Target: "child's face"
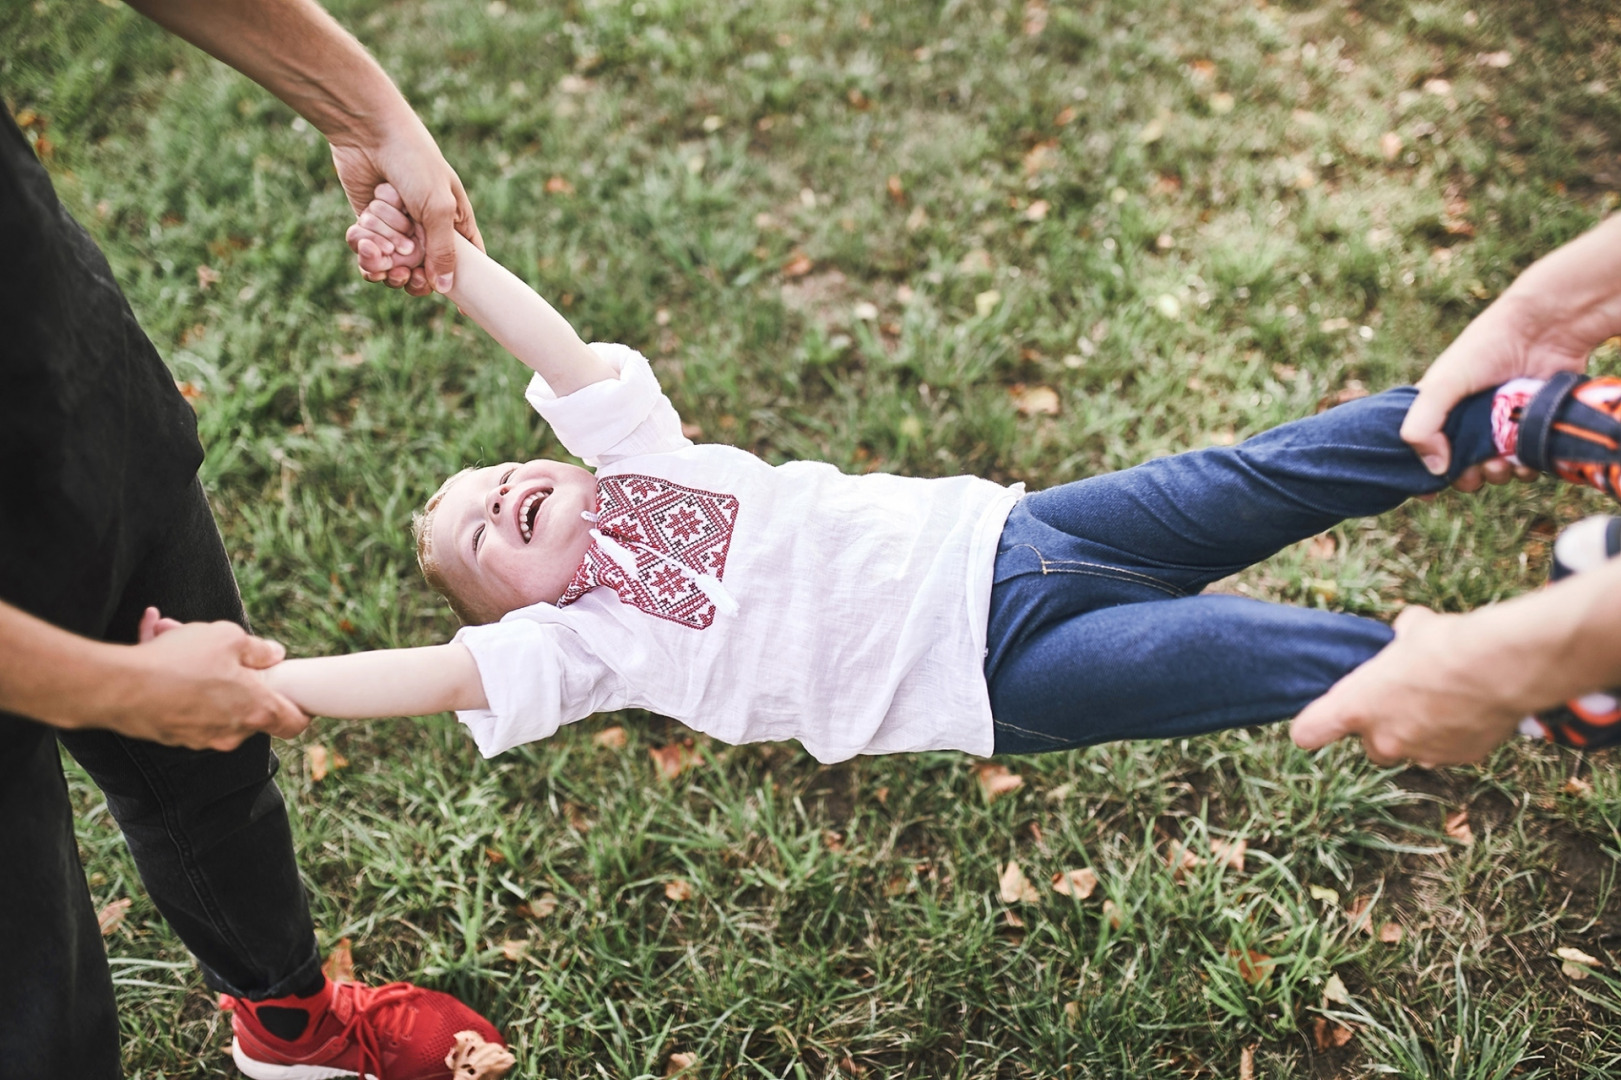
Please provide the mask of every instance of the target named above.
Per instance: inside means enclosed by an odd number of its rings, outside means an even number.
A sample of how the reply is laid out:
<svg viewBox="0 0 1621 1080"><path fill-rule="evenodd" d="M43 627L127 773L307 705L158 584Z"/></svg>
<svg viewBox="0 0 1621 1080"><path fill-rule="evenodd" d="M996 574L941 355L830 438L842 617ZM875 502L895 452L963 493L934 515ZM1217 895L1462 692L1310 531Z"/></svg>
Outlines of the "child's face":
<svg viewBox="0 0 1621 1080"><path fill-rule="evenodd" d="M591 543L590 526L580 513L597 510L597 487L594 475L577 466L546 460L534 460L521 464L507 463L474 470L459 478L443 495L432 517L434 559L451 590L491 612L503 613L541 602L555 603L565 590Z"/></svg>

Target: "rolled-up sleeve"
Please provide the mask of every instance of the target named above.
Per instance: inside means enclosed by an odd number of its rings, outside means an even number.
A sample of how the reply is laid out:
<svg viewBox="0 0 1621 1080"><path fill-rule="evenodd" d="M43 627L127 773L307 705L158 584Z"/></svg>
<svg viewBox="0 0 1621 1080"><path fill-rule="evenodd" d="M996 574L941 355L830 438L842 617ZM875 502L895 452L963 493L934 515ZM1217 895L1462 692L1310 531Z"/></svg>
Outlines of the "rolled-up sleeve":
<svg viewBox="0 0 1621 1080"><path fill-rule="evenodd" d="M626 345L594 342L590 347L619 373L617 378L591 384L559 398L541 376L535 374L526 391L526 398L551 427L568 451L593 468L611 464L617 460L637 455L678 450L693 445L682 433L679 416L659 385L646 358Z"/></svg>
<svg viewBox="0 0 1621 1080"><path fill-rule="evenodd" d="M469 648L477 666L489 708L457 711L458 720L469 729L481 754L488 759L517 745L550 737L562 726L599 712L624 706L624 680L584 646L578 635L565 625L525 618L515 613L499 623L462 628L453 639Z"/></svg>

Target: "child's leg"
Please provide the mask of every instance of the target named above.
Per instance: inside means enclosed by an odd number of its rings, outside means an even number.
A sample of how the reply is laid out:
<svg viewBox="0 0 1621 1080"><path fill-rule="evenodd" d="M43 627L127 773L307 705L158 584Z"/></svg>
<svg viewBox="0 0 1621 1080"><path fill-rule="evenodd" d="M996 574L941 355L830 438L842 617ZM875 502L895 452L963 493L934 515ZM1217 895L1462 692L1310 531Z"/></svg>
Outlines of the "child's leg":
<svg viewBox="0 0 1621 1080"><path fill-rule="evenodd" d="M1178 737L1289 718L1385 645L1393 634L1383 623L1358 617L1219 594L1111 607L1046 625L1005 651L989 678L997 753L1031 753L1122 739Z"/></svg>
<svg viewBox="0 0 1621 1080"><path fill-rule="evenodd" d="M1416 391L1405 387L1355 401L1257 435L1236 446L1191 451L1034 494L1020 503L1035 520L1075 539L1077 545L1062 558L1097 562L1146 576L1172 595L1187 595L1346 519L1383 513L1411 497L1441 490L1451 479L1432 476L1398 432ZM1453 447L1453 475L1496 454L1491 432L1491 392L1469 397L1454 410L1445 429Z"/></svg>

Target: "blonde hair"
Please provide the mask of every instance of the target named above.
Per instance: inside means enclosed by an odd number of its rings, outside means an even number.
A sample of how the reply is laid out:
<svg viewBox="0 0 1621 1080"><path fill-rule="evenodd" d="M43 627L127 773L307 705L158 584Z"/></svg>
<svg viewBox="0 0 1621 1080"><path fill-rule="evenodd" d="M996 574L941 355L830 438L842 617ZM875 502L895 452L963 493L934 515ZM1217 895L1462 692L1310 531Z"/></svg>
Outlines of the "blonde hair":
<svg viewBox="0 0 1621 1080"><path fill-rule="evenodd" d="M475 470L469 466L448 477L427 501L421 511L413 515L412 525L418 565L427 583L446 600L463 624L478 625L492 621L500 615L492 617L480 610L475 598L459 595L449 584L437 559L433 544L433 527L434 515L444 496L457 481Z"/></svg>

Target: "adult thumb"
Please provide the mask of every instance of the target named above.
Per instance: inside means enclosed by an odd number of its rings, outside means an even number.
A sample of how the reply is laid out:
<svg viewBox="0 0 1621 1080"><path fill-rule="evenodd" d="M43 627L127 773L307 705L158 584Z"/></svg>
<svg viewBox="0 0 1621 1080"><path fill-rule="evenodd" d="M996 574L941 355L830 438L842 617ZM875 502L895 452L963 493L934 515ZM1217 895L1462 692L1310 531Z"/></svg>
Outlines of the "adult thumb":
<svg viewBox="0 0 1621 1080"><path fill-rule="evenodd" d="M286 650L282 644L272 640L251 636L243 637L239 653L240 662L248 668L263 669L273 667L285 658Z"/></svg>
<svg viewBox="0 0 1621 1080"><path fill-rule="evenodd" d="M447 295L453 287L456 260L455 239L455 199L448 192L442 197L430 201L418 218L426 237L424 268L429 283L436 292Z"/></svg>
<svg viewBox="0 0 1621 1080"><path fill-rule="evenodd" d="M1400 430L1401 437L1419 455L1429 473L1439 476L1444 475L1450 462L1450 447L1443 432L1443 428L1450 410L1462 396L1446 389L1420 383L1417 395L1409 409Z"/></svg>
<svg viewBox="0 0 1621 1080"><path fill-rule="evenodd" d="M1353 732L1352 725L1349 715L1337 708L1333 702L1334 693L1332 688L1328 694L1306 706L1291 724L1290 733L1296 745L1307 750L1317 750Z"/></svg>

